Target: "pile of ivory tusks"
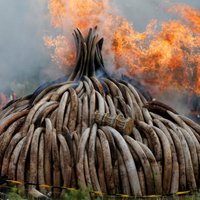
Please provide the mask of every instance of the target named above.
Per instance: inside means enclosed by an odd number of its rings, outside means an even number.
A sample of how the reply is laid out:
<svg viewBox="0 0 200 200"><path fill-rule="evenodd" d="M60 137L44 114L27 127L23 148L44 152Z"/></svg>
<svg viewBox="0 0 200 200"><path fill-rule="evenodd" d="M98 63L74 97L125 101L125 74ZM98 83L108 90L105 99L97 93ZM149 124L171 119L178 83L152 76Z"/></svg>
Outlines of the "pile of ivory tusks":
<svg viewBox="0 0 200 200"><path fill-rule="evenodd" d="M44 184L52 186L63 186L75 188L81 187L110 194L122 193L139 196L151 194L169 194L186 190L194 190L199 187L200 143L200 126L189 119L178 114L164 104L157 102L148 102L133 86L128 83L105 78L100 81L95 77L89 78L85 76L82 81L73 81L56 84L47 87L31 102L29 97L19 99L3 109L0 113L0 176L7 175L10 179L25 182L39 184L35 186L23 185L18 185L20 193L29 190L31 195L46 194L50 192L50 188L40 186ZM116 129L116 123L110 123L106 118L107 114L114 117L119 116L135 120L130 135ZM64 193L66 189L53 188L53 195L58 196ZM104 117L104 123L95 120L96 111Z"/></svg>

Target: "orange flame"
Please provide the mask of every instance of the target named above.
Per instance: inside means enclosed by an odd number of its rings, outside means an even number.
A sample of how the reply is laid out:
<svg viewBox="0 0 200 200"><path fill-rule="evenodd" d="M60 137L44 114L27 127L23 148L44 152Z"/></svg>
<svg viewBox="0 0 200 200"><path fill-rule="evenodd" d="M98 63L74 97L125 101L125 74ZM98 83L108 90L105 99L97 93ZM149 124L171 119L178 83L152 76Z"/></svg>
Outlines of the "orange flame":
<svg viewBox="0 0 200 200"><path fill-rule="evenodd" d="M177 5L169 9L170 12L176 12L180 19L168 21L162 24L157 32L154 28L159 25L155 20L151 22L143 33L137 32L129 22L123 17L118 15L116 10L110 7L109 0L70 0L66 1L58 0L49 0L49 7L52 25L57 28L62 28L65 36L59 36L55 38L46 38L46 43L51 47L55 48L53 59L58 60L61 67L68 66L72 66L75 58L73 45L71 44L72 38L67 34L77 27L85 33L91 27L99 26L100 35L105 38L104 53L104 59L108 69L111 65L117 68L126 68L129 75L139 78L148 86L159 86L159 92L169 88L177 88L183 90L189 90L200 94L200 14L199 10L185 5Z"/></svg>

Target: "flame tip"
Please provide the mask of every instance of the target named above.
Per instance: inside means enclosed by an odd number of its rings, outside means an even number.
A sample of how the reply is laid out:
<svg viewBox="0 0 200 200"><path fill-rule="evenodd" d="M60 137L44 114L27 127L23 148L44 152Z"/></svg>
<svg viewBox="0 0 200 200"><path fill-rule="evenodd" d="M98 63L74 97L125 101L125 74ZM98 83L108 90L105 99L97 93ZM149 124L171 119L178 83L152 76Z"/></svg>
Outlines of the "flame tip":
<svg viewBox="0 0 200 200"><path fill-rule="evenodd" d="M155 20L151 21L144 32L137 32L125 17L119 16L115 9L109 5L109 0L96 1L92 0L71 0L67 1L59 0L50 0L49 8L52 19L52 23L55 28L68 27L78 27L73 34L76 43L81 43L85 49L87 47L85 35L90 32L90 42L95 43L98 50L102 50L103 43L104 39L99 37L96 32L100 26L100 34L106 38L106 42L104 46L103 53L105 56L105 63L110 66L113 66L111 70L126 68L128 73L132 76L137 76L150 89L155 91L155 93L160 93L156 88L162 89L164 91L172 87L176 89L194 88L194 91L200 94L200 64L195 68L193 63L200 63L200 54L199 50L200 42L200 21L199 10L183 4L177 4L168 10L170 13L175 12L177 16L176 20L166 21L161 24ZM54 59L60 62L63 67L72 66L75 61L75 57L71 42L68 37L64 38L59 37L50 39L46 42L49 46L55 48ZM80 34L80 29L83 34Z"/></svg>

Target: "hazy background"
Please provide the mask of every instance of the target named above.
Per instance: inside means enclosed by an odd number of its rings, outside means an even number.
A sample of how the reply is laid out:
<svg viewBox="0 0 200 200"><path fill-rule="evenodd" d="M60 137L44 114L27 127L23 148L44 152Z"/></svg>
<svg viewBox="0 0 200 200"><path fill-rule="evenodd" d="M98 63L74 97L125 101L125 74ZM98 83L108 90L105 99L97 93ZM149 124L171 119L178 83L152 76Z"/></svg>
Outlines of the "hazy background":
<svg viewBox="0 0 200 200"><path fill-rule="evenodd" d="M43 43L43 36L53 34L53 30L50 25L50 19L48 12L47 0L1 0L0 3L0 91L7 85L10 84L15 89L27 92L27 91L31 91L44 79L53 78L60 75L57 73L50 73L58 67L53 63L51 62L50 53ZM187 3L188 4L200 8L200 0L179 0L175 1L165 0L112 0L112 3L116 5L119 11L122 15L126 16L138 31L143 31L148 23L153 19L166 20L175 16L165 13L165 8L175 2Z"/></svg>
<svg viewBox="0 0 200 200"><path fill-rule="evenodd" d="M41 70L48 67L51 63L49 53L47 49L43 43L43 36L51 30L50 26L46 0L7 0L3 1L1 0L0 3L0 89L4 88L5 85L11 84L12 87L22 89L26 89L30 86L29 81L35 78L37 83L39 78Z"/></svg>

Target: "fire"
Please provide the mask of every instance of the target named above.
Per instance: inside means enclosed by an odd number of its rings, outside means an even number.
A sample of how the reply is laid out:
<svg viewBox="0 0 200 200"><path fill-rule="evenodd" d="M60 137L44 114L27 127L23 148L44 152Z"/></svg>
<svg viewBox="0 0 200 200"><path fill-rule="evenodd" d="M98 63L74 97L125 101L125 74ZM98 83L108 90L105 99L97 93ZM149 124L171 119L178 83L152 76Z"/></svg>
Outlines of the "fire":
<svg viewBox="0 0 200 200"><path fill-rule="evenodd" d="M49 37L45 37L45 45L49 47L53 47L54 49L54 54L52 56L52 60L60 66L62 67L64 65L68 66L72 66L74 64L75 56L75 51L72 51L73 47L70 40L69 42L67 39L67 38L61 35L59 35L55 38Z"/></svg>
<svg viewBox="0 0 200 200"><path fill-rule="evenodd" d="M102 21L101 16L107 15L107 14L103 12L108 9L107 8L108 5L106 0L102 1L83 0L76 1L78 0L72 1L73 0L69 1L69 15L71 20L74 24L76 26L80 29L83 30L87 30L92 26L96 26L93 24L98 24Z"/></svg>
<svg viewBox="0 0 200 200"><path fill-rule="evenodd" d="M65 3L63 1L57 0L50 0L49 3L49 10L51 17L51 22L54 27L58 28L62 27L62 23L64 20L66 16Z"/></svg>
<svg viewBox="0 0 200 200"><path fill-rule="evenodd" d="M186 5L179 4L169 9L168 12L175 12L179 17L178 19L165 22L160 26L155 20L151 22L143 33L137 32L132 25L128 22L126 18L119 16L117 10L113 8L108 0L70 0L66 1L58 0L49 0L49 8L51 16L51 22L54 27L62 29L63 35L55 38L46 37L46 43L55 49L53 57L59 63L61 67L72 66L75 58L74 52L74 48L71 44L72 38L67 34L77 27L83 32L87 32L90 27L98 26L105 40L104 57L106 64L110 63L117 68L126 68L126 73L137 78L142 80L147 87L154 88L155 84L160 92L170 88L192 91L200 94L200 14L199 10Z"/></svg>

